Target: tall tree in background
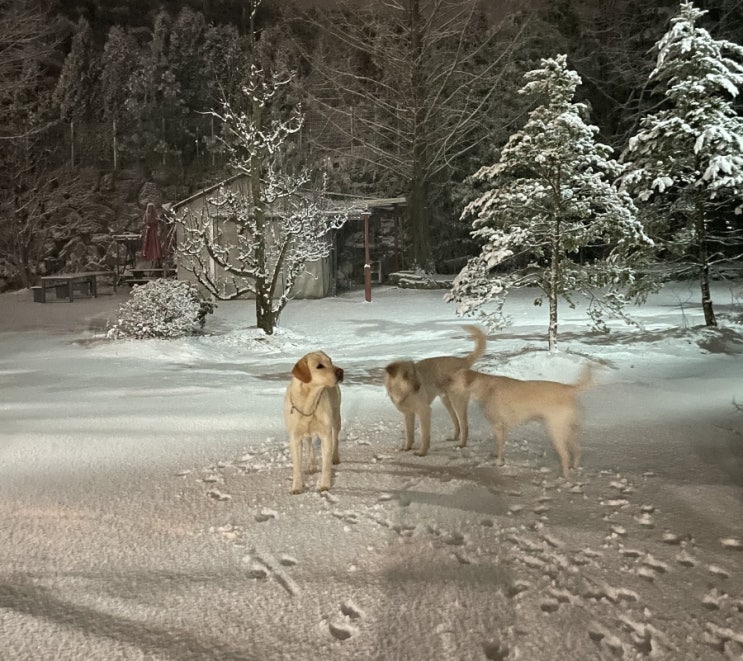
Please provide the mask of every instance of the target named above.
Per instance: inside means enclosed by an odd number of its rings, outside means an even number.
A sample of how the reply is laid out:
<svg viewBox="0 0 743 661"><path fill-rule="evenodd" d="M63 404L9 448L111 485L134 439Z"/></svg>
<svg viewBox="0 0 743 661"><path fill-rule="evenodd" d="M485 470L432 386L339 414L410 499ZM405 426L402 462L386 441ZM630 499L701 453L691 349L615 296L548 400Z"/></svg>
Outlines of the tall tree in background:
<svg viewBox="0 0 743 661"><path fill-rule="evenodd" d="M181 99L181 88L169 61L170 41L173 28L173 20L169 13L161 9L155 17L150 40L138 59L132 62L132 92L128 104L132 114L133 129L130 135L125 136L129 148L136 153L143 154L158 153L163 164L167 163L167 155L180 153L181 121L188 111Z"/></svg>
<svg viewBox="0 0 743 661"><path fill-rule="evenodd" d="M590 299L589 313L600 328L604 325L604 311L621 316L624 299L621 287L633 284L632 254L639 258L643 244L650 244L635 217L635 208L629 196L618 191L613 183L621 168L611 157L612 147L596 142L597 127L585 124L586 105L572 101L581 78L567 67L565 55L541 61L541 67L528 73L522 93L546 102L533 110L523 129L512 135L495 165L483 167L474 175L488 190L464 209L463 217L474 217L473 234L484 242L480 255L472 258L456 278L447 300L458 303L458 314L480 313L485 321L498 326L507 321L502 309L511 288L538 287L546 298L549 306L548 346L551 352L557 347L558 299L562 297L572 304L571 297L578 292Z"/></svg>
<svg viewBox="0 0 743 661"><path fill-rule="evenodd" d="M736 112L734 101L743 85L743 48L732 42L714 39L706 29L696 26L705 13L690 2L683 2L668 31L657 44L657 63L649 78L666 98L661 110L643 117L638 134L632 137L622 157L628 168L623 177L623 185L646 209L648 229L657 239L667 262L672 263L672 275L693 275L698 278L706 326L717 326L710 287L710 269L719 259L740 258L743 246L743 229L738 219L719 222L724 210L743 213L743 118ZM730 253L736 243L738 253Z"/></svg>
<svg viewBox="0 0 743 661"><path fill-rule="evenodd" d="M250 29L254 58L243 86L243 105L224 101L221 111L213 113L222 125L224 144L230 155L230 165L235 174L244 176L244 186L239 181L232 187L224 187L208 201L203 216L188 211L174 220L181 226L182 238L178 248L179 265L191 272L210 294L219 299L233 299L249 294L255 298L257 326L268 334L272 334L296 280L308 263L329 256L331 249L330 232L341 225L342 219L325 213L321 207L324 190L311 192L312 178L306 168L294 172L290 163L291 140L302 128L303 116L298 105L286 110L284 94L291 82L291 74L283 70L271 71L258 65L267 62L255 40L256 32ZM253 18L260 0L251 0Z"/></svg>
<svg viewBox="0 0 743 661"><path fill-rule="evenodd" d="M0 279L16 286L27 286L33 283L41 258L38 247L43 241L43 219L37 216L38 204L44 200L43 190L49 183L47 161L50 150L48 131L53 122L50 111L51 84L44 75L42 64L53 50L52 25L49 18L37 5L21 0L0 1Z"/></svg>
<svg viewBox="0 0 743 661"><path fill-rule="evenodd" d="M60 117L71 125L71 165L75 164L75 138L74 131L75 121L89 117L95 105L100 70L98 53L94 50L92 29L86 18L81 18L77 23L70 51L65 60L54 94L54 102L59 109Z"/></svg>
<svg viewBox="0 0 743 661"><path fill-rule="evenodd" d="M139 60L139 54L135 40L126 30L118 26L114 26L109 31L103 53L100 78L100 92L104 117L110 122L114 168L118 167L118 137L120 131L126 131L127 127L123 125L123 121L127 114L127 109L132 93L132 78Z"/></svg>
<svg viewBox="0 0 743 661"><path fill-rule="evenodd" d="M641 114L654 101L646 91L646 81L652 66L647 60L647 52L662 34L664 29L663 19L671 14L669 0L624 0L620 2L595 2L591 0L563 0L556 2L546 2L534 12L538 16L532 24L540 35L549 42L562 42L555 52L565 52L582 79L581 99L590 102L592 120L600 127L602 139L618 149L623 148L629 136L636 128Z"/></svg>
<svg viewBox="0 0 743 661"><path fill-rule="evenodd" d="M408 204L408 229L413 261L419 268L432 269L432 200L436 184L452 172L458 160L484 138L481 123L492 96L498 93L498 82L507 62L513 39L486 25L476 1L460 2L452 0L396 0L363 7L349 5L345 11L335 11L312 23L323 31L321 46L335 58L317 57L312 60L314 69L325 79L325 90L320 86L313 100L333 124L334 131L361 148L354 148L350 157L364 159L386 174L397 188L393 193L405 192ZM349 55L343 63L336 54L341 49Z"/></svg>
<svg viewBox="0 0 743 661"><path fill-rule="evenodd" d="M1 0L0 5L0 122L1 130L0 139L5 140L17 137L19 127L12 125L12 118L7 115L15 94L29 87L27 76L39 70L34 64L38 64L52 51L51 30L52 26L48 17L35 3L24 0Z"/></svg>

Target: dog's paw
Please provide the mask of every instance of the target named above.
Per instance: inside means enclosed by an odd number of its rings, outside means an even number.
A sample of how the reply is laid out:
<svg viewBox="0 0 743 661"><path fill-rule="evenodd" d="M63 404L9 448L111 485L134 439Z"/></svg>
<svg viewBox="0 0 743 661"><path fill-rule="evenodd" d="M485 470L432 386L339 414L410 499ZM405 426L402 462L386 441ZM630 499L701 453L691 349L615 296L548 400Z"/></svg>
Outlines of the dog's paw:
<svg viewBox="0 0 743 661"><path fill-rule="evenodd" d="M298 487L294 487L293 489L292 487L291 494L293 495L297 495L302 493L303 492L303 488L302 487L296 488Z"/></svg>

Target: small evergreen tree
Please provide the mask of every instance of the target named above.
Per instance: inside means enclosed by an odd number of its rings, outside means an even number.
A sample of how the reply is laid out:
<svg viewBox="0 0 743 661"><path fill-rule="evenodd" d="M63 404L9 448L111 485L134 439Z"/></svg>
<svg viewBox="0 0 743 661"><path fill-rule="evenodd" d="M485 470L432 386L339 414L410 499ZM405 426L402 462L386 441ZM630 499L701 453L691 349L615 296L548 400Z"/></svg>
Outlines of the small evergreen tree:
<svg viewBox="0 0 743 661"><path fill-rule="evenodd" d="M594 141L598 128L584 123L585 105L572 101L581 78L567 67L565 55L541 60L541 67L527 73L522 93L547 101L533 110L523 129L510 137L496 164L481 168L473 177L487 187L486 192L465 207L461 218L474 217L472 235L484 241L480 255L472 258L456 278L447 300L457 302L459 315L479 312L489 326L508 323L502 308L510 289L531 286L540 288L549 305L548 349L556 349L559 297L570 303L574 291L590 297L589 312L595 324L604 328L604 311L623 316L624 288L632 285L631 294L642 295L632 265L643 256L640 248L650 244L635 216L635 207L628 195L618 191L613 182L619 173L619 164L611 158L611 147ZM482 309L489 303L494 304L487 311ZM534 303L542 304L542 295Z"/></svg>
<svg viewBox="0 0 743 661"><path fill-rule="evenodd" d="M738 223L720 221L724 211L743 212L743 118L736 112L733 102L743 84L743 64L743 48L731 42L713 39L707 30L695 25L705 12L684 1L668 32L656 44L658 52L657 63L649 78L666 97L661 109L642 118L638 134L631 138L622 158L628 166L621 183L643 206L649 230L669 263L677 262L676 274L694 272L699 279L704 317L707 326L717 326L710 288L710 268L719 258L739 258L743 242L743 227Z"/></svg>

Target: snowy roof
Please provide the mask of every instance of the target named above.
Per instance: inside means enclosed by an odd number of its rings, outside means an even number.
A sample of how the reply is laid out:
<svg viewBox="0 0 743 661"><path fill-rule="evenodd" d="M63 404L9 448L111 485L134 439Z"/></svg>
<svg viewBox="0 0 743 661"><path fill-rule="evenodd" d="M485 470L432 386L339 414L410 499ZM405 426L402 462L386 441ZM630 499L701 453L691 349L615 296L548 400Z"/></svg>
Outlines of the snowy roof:
<svg viewBox="0 0 743 661"><path fill-rule="evenodd" d="M327 213L333 213L353 215L369 210L378 209L391 210L397 207L407 205L405 196L382 198L372 198L329 192L327 196L330 205ZM196 200L217 190L221 187L231 183L246 175L240 173L224 179L198 191L179 201L163 205L166 210L174 211L187 205Z"/></svg>

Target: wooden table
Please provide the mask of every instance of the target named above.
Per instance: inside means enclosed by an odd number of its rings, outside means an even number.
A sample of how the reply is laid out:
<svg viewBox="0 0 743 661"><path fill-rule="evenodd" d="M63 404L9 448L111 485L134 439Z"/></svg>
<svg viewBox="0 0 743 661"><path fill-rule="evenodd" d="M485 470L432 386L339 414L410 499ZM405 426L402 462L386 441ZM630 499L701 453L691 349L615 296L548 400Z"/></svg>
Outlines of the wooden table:
<svg viewBox="0 0 743 661"><path fill-rule="evenodd" d="M48 289L59 287L65 287L63 296L59 296L59 289L57 298L67 297L70 303L73 301L73 295L74 285L84 285L87 289L87 296L97 297L97 278L102 276L115 277L111 271L88 271L83 272L60 274L49 276L44 276L40 278L40 288L39 297L34 299L42 303L46 303L46 293ZM114 279L114 291L116 284Z"/></svg>
<svg viewBox="0 0 743 661"><path fill-rule="evenodd" d="M175 269L164 267L131 267L121 277L120 282L129 286L146 284L146 283L159 278L168 278L175 274Z"/></svg>

